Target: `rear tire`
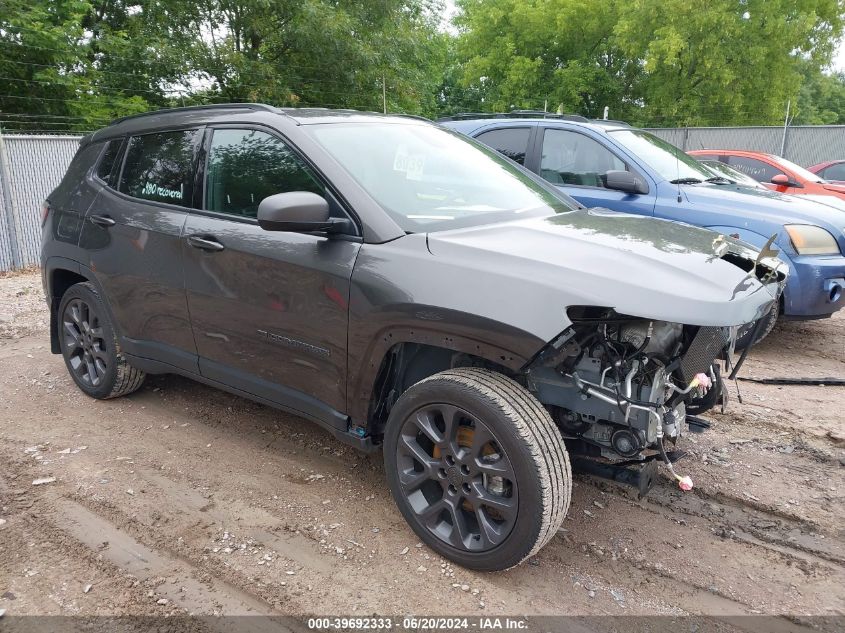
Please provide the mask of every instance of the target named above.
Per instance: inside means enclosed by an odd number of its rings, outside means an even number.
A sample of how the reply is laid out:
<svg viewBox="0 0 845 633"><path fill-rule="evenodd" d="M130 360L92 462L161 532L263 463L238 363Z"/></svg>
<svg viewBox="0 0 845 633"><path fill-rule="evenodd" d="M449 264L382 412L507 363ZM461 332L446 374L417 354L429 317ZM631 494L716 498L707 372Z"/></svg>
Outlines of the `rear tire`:
<svg viewBox="0 0 845 633"><path fill-rule="evenodd" d="M477 368L457 368L438 373L415 384L400 397L390 413L384 440L384 458L390 490L401 512L419 538L439 554L467 568L487 571L507 569L535 554L554 536L567 512L571 495L571 466L561 435L544 407L522 386L499 373Z"/></svg>
<svg viewBox="0 0 845 633"><path fill-rule="evenodd" d="M119 347L115 331L111 323L108 312L96 289L90 282L76 284L68 289L61 299L58 316L58 337L67 369L77 386L86 394L97 399L109 399L135 392L143 383L146 373L129 365Z"/></svg>

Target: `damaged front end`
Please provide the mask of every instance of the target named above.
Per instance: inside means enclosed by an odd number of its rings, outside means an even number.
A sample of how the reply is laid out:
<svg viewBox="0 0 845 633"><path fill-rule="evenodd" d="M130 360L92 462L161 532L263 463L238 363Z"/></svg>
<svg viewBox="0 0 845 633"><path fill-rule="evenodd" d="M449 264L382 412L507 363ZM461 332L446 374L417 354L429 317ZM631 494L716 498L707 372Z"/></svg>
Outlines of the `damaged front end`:
<svg viewBox="0 0 845 633"><path fill-rule="evenodd" d="M689 490L693 485L691 478L678 475L672 463L684 455L675 449L688 424L700 426L702 421L687 418L687 405L703 402L711 389L723 389L722 367L726 373L738 368L744 358L735 359L734 346L740 326L697 326L618 314L614 309L590 306L572 306L568 311L570 326L542 350L525 372L528 386L551 413L569 447L575 466L590 473L634 485L643 496L652 484L659 463L663 463L682 489ZM752 273L773 294L763 308L768 310L783 286L785 275L779 266L763 267L758 259Z"/></svg>

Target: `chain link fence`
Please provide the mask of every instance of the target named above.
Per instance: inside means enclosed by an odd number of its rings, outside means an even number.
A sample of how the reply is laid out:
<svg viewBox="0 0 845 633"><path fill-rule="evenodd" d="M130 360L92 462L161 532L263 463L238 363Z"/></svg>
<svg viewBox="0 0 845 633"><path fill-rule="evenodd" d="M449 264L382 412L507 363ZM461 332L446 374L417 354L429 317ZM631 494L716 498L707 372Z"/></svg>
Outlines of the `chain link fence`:
<svg viewBox="0 0 845 633"><path fill-rule="evenodd" d="M845 126L835 126L746 127L676 128L650 128L650 132L686 151L706 149L731 149L763 152L778 155L802 166L807 167L826 161L845 159Z"/></svg>
<svg viewBox="0 0 845 633"><path fill-rule="evenodd" d="M81 136L41 135L0 135L0 272L37 264L39 260L42 203L61 180L77 149Z"/></svg>

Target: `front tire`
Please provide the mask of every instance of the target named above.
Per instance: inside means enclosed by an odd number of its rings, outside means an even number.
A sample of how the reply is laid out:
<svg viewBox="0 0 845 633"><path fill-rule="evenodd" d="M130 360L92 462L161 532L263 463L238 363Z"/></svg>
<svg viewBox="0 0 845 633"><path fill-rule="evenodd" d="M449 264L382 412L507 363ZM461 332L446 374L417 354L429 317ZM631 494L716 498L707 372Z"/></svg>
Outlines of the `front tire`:
<svg viewBox="0 0 845 633"><path fill-rule="evenodd" d="M77 386L86 394L97 399L107 399L126 395L135 391L143 384L145 373L129 365L119 348L115 331L110 321L107 310L95 287L87 282L74 285L63 295L60 305L58 323L60 345L67 369Z"/></svg>
<svg viewBox="0 0 845 633"><path fill-rule="evenodd" d="M746 347L756 345L772 332L777 322L780 312L780 307L779 302L775 301L769 313L759 319L742 327L737 334L737 340L734 348L739 351L743 351ZM762 320L763 324L755 339L752 341L752 334L757 325Z"/></svg>
<svg viewBox="0 0 845 633"><path fill-rule="evenodd" d="M571 468L563 440L545 408L522 386L499 373L477 368L457 368L438 373L415 384L400 397L390 413L384 440L384 459L391 492L398 507L416 534L433 550L467 568L487 571L507 569L535 554L554 536L567 512L571 495Z"/></svg>

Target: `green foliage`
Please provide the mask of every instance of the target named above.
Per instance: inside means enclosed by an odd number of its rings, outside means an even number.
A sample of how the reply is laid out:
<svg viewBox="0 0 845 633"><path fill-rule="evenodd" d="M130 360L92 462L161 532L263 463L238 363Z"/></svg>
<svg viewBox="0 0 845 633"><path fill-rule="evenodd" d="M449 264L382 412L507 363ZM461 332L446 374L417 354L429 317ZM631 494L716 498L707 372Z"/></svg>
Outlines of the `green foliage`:
<svg viewBox="0 0 845 633"><path fill-rule="evenodd" d="M794 117L791 122L796 125L812 125L845 124L845 73L825 74L811 68L805 68L802 86L797 101L794 107Z"/></svg>
<svg viewBox="0 0 845 633"><path fill-rule="evenodd" d="M458 0L457 36L439 31L443 0L63 0L0 0L0 126L24 130L92 130L119 116L167 106L236 101L260 101L283 106L318 106L381 110L384 96L388 110L431 116L466 111L540 109L600 116L607 105L611 116L640 125L708 125L781 124L787 100L793 103L796 123L845 123L845 78L822 73L843 30L845 0L712 0L706 4L679 0Z"/></svg>
<svg viewBox="0 0 845 633"><path fill-rule="evenodd" d="M261 101L279 105L309 105L381 110L385 94L389 111L434 114L437 88L441 80L446 45L436 29L441 0L376 0L365 3L341 0L0 0L0 122L16 129L94 129L116 116L172 105L236 101Z"/></svg>
<svg viewBox="0 0 845 633"><path fill-rule="evenodd" d="M817 70L829 62L834 44L843 32L843 0L712 0L706 3L692 3L687 0L608 0L600 3L577 0L461 0L459 48L462 85L480 90L485 109L542 108L547 102L550 109L599 116L607 105L612 117L650 125L713 125L776 124L782 121L787 100L797 98L802 82L802 69L807 65Z"/></svg>
<svg viewBox="0 0 845 633"><path fill-rule="evenodd" d="M571 111L598 116L605 105L618 105L634 96L628 79L635 64L623 57L613 41L613 30L617 5L616 1L587 4L570 0L464 0L458 5L463 9L457 23L462 30L458 45L459 56L463 63L463 82L480 93L487 110L542 109L547 106L552 110Z"/></svg>
<svg viewBox="0 0 845 633"><path fill-rule="evenodd" d="M179 79L184 60L180 54L179 34L168 30L166 13L156 2L65 0L2 0L0 19L0 117L6 127L43 130L88 129L100 126L115 116L144 111L167 103L164 86Z"/></svg>

